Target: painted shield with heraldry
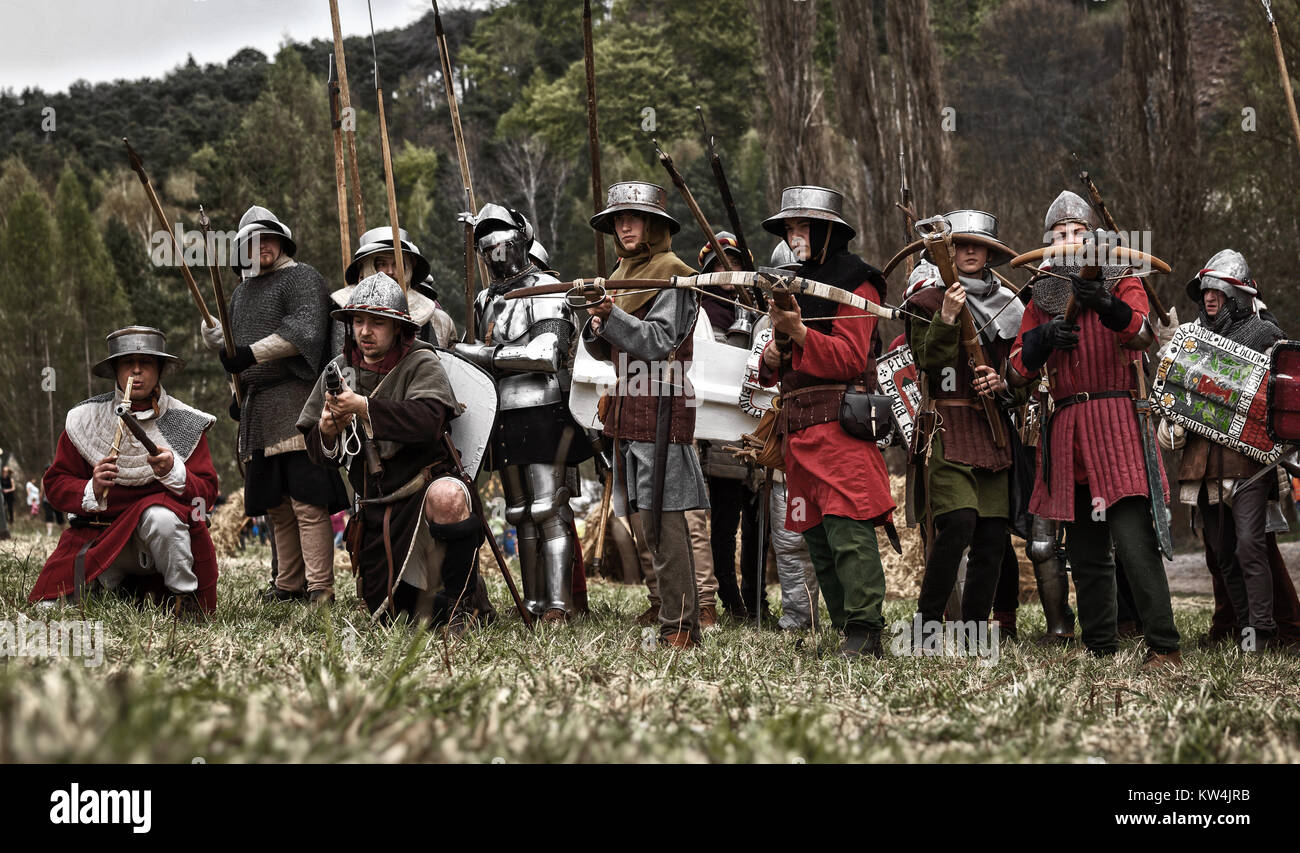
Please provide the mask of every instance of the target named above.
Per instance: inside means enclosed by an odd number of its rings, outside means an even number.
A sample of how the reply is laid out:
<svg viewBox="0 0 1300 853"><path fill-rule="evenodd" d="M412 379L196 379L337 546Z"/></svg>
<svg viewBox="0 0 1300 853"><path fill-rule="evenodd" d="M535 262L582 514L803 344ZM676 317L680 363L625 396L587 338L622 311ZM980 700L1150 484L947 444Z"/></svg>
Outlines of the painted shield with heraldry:
<svg viewBox="0 0 1300 853"><path fill-rule="evenodd" d="M890 398L892 415L895 426L904 439L903 447L912 447L915 420L921 404L921 393L918 373L910 347L903 344L878 358L876 365L877 376L880 392Z"/></svg>
<svg viewBox="0 0 1300 853"><path fill-rule="evenodd" d="M1170 422L1265 464L1276 462L1283 450L1266 432L1266 387L1269 376L1268 355L1209 331L1197 324L1187 323L1177 328L1162 355L1151 390L1151 402L1156 413Z"/></svg>
<svg viewBox="0 0 1300 853"><path fill-rule="evenodd" d="M697 402L695 439L730 442L739 441L741 434L753 432L757 424L757 414L748 414L739 404L749 351L715 340L707 315L701 309L694 331L694 357L686 378ZM593 357L580 344L575 359L569 403L570 412L581 426L599 430L604 426L597 415L600 396L615 389L615 373L613 364Z"/></svg>
<svg viewBox="0 0 1300 853"><path fill-rule="evenodd" d="M1271 351L1270 372L1267 389L1267 432L1270 438L1277 442L1300 443L1300 340L1279 341Z"/></svg>
<svg viewBox="0 0 1300 853"><path fill-rule="evenodd" d="M473 363L447 350L437 350L441 365L448 378L461 409L460 415L450 421L448 431L461 457L462 467L472 480L481 470L498 412L498 398L496 388L491 375Z"/></svg>

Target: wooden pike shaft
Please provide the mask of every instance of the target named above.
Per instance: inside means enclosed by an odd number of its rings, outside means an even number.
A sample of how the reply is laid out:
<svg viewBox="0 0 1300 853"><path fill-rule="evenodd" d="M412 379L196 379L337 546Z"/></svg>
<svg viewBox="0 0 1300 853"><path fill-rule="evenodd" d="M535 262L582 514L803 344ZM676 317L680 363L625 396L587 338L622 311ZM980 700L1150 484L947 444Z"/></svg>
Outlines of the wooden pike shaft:
<svg viewBox="0 0 1300 853"><path fill-rule="evenodd" d="M206 325L213 326L213 319L207 308L193 275L185 261L183 251L173 232L150 180L145 172L141 159L124 136L122 140L126 147L131 165L136 172L142 184L159 225L167 234L172 244L174 255L179 262L180 267L192 297Z"/></svg>
<svg viewBox="0 0 1300 853"><path fill-rule="evenodd" d="M606 474L599 514L598 525L593 557L593 567L598 573L603 562L607 532L608 521L613 485L613 473L612 469Z"/></svg>
<svg viewBox="0 0 1300 853"><path fill-rule="evenodd" d="M1294 136L1296 140L1298 149L1300 149L1300 118L1297 114L1297 109L1278 29L1276 23L1270 14L1269 26L1282 84L1286 98L1287 106Z"/></svg>
<svg viewBox="0 0 1300 853"><path fill-rule="evenodd" d="M670 156L663 149L658 150L660 161L668 173L673 183L682 196L694 218L704 234L723 271L738 271L738 266L734 265L732 259L726 255L715 234L680 173L676 168ZM753 299L745 288L737 288L736 293L741 302L749 307L753 307Z"/></svg>
<svg viewBox="0 0 1300 853"><path fill-rule="evenodd" d="M330 87L331 119L333 134L334 156L336 179L336 189L339 225L340 230L341 270L345 272L351 261L350 232L348 217L348 206L344 154L343 135L339 110L339 85L331 80Z"/></svg>
<svg viewBox="0 0 1300 853"><path fill-rule="evenodd" d="M125 426L120 419L116 428L115 436L109 451L108 457L115 460L120 456L120 447L124 434ZM134 377L128 376L127 382L124 390L121 402L129 405L134 382ZM104 499L107 498L108 493L111 489L111 484L105 491Z"/></svg>
<svg viewBox="0 0 1300 853"><path fill-rule="evenodd" d="M225 355L229 357L234 355L235 347L229 313L219 272L215 259L215 249L210 238L211 232L210 221L200 204L200 225L204 231L205 247L209 262L208 267L219 319L221 323ZM237 377L229 376L231 389L237 405L242 409L242 394L240 390Z"/></svg>
<svg viewBox="0 0 1300 853"><path fill-rule="evenodd" d="M399 225L390 149L385 114L382 88L376 87L378 114L381 136L381 144L389 215L392 232L392 244L394 248L394 261L396 269L396 278L404 293L407 291L404 255L400 238Z"/></svg>
<svg viewBox="0 0 1300 853"><path fill-rule="evenodd" d="M452 124L459 166L470 209L470 216L475 215L479 209L474 191L457 98L454 91L451 61L447 41L436 0L431 0L435 16L435 38L440 60L445 92ZM476 258L479 277L486 283L489 279L484 263L473 249L472 228L466 247L466 268L473 269ZM473 326L474 283L471 275L467 274L466 293L467 331Z"/></svg>
<svg viewBox="0 0 1300 853"><path fill-rule="evenodd" d="M602 208L603 181L601 175L597 99L595 80L594 53L592 25L591 0L584 0L582 21L583 27L585 72L587 92L587 112L592 191L593 214L598 213ZM595 242L597 274L602 277L607 276L607 266L604 236L600 231L593 229Z"/></svg>
<svg viewBox="0 0 1300 853"><path fill-rule="evenodd" d="M367 231L365 220L355 141L355 127L343 129L343 137L347 152L355 220L358 236ZM337 0L329 0L333 35L335 61L338 71L338 80L340 95L340 115L351 107L350 94L338 8ZM350 257L345 266L350 262Z"/></svg>

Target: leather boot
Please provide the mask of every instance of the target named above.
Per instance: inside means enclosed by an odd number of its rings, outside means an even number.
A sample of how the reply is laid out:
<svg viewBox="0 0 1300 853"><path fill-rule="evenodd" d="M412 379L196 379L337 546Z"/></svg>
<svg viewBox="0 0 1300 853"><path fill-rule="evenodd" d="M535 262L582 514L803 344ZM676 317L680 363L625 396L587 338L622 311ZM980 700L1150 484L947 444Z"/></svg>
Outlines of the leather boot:
<svg viewBox="0 0 1300 853"><path fill-rule="evenodd" d="M659 640L660 646L668 646L676 649L689 650L694 648L699 644L693 640L689 632L683 631L671 633Z"/></svg>
<svg viewBox="0 0 1300 853"><path fill-rule="evenodd" d="M1017 615L1015 611L1002 612L996 611L993 613L994 621L998 624L999 630L999 638L1002 640L1013 640L1017 639L1017 632L1016 621Z"/></svg>
<svg viewBox="0 0 1300 853"><path fill-rule="evenodd" d="M883 649L880 631L866 631L854 630L847 634L838 652L840 658L855 659L870 656L878 659L883 657Z"/></svg>
<svg viewBox="0 0 1300 853"><path fill-rule="evenodd" d="M553 608L545 610L541 617L541 622L545 624L562 624L566 622L568 618L567 614L564 610L557 608Z"/></svg>
<svg viewBox="0 0 1300 853"><path fill-rule="evenodd" d="M1121 640L1127 639L1131 639L1143 636L1142 631L1135 620L1125 620L1117 623L1117 638Z"/></svg>
<svg viewBox="0 0 1300 853"><path fill-rule="evenodd" d="M718 626L718 619L716 605L700 605L698 616L698 624L701 631L713 629Z"/></svg>
<svg viewBox="0 0 1300 853"><path fill-rule="evenodd" d="M657 624L659 615L660 607L657 603L651 603L646 610L636 617L635 622L638 626L645 627L649 627Z"/></svg>
<svg viewBox="0 0 1300 853"><path fill-rule="evenodd" d="M1139 668L1139 672L1157 672L1176 669L1182 666L1181 652L1177 650L1167 653L1159 653L1149 650L1143 662Z"/></svg>

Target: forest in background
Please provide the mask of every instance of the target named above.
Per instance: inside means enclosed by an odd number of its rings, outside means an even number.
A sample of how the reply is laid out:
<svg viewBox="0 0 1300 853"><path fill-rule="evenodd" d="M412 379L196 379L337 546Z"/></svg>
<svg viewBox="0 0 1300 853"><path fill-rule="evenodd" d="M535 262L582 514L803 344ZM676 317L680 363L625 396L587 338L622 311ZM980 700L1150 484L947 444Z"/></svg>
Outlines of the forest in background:
<svg viewBox="0 0 1300 853"><path fill-rule="evenodd" d="M1022 252L1039 244L1044 208L1062 188L1079 189L1070 153L1082 157L1123 230L1151 231L1153 251L1176 270L1155 282L1164 302L1189 313L1182 285L1213 252L1228 246L1246 253L1264 298L1294 335L1299 301L1288 286L1300 228L1297 156L1262 8L1258 2L1035 0L720 0L706 3L617 0L596 3L595 48L604 182L642 178L670 187L670 209L684 225L674 247L692 265L703 239L654 158L652 136L671 153L715 229L726 227L694 106L701 105L723 160L750 243L761 264L773 245L760 222L777 209L781 186L811 182L845 190L858 253L879 267L906 241L896 201L905 176L921 216L972 206L996 213L1005 240ZM212 441L223 481L236 482L228 392L219 362L198 343L198 317L177 268L153 266L148 249L156 225L120 142L125 135L139 151L172 221L194 230L202 203L216 230L232 230L249 204L267 205L293 229L301 259L342 284L326 78L331 42L285 43L273 58L248 48L221 64L184 63L159 79L75 84L66 92L0 90L0 382L9 392L0 411L0 449L29 476L40 473L69 406L107 388L88 374L109 330L134 322L159 326L190 366L167 384L178 397L221 416ZM483 10L445 9L443 16L479 204L496 200L528 214L563 278L595 274L579 0L514 0ZM392 144L401 222L430 260L441 300L458 323L464 320L462 193L431 13L408 27L377 33L376 48ZM367 219L372 228L387 221L369 38L345 40ZM1275 0L1273 5L1291 68L1300 56L1300 0ZM211 308L205 270L194 271ZM228 295L236 277L224 270Z"/></svg>

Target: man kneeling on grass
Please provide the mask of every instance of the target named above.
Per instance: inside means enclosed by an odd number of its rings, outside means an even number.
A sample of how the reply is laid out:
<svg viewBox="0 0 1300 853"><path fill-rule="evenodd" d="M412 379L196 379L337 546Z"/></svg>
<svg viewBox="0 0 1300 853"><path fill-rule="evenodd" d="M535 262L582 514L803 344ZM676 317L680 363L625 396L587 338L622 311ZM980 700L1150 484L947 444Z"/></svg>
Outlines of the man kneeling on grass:
<svg viewBox="0 0 1300 853"><path fill-rule="evenodd" d="M70 523L38 578L28 600L52 602L66 596L75 601L92 583L99 588L159 597L179 615L195 615L216 609L217 563L205 520L219 490L205 435L216 419L169 396L160 383L164 369L180 369L184 361L165 351L165 335L154 327L130 326L108 335L110 355L92 368L95 376L116 380L117 389L79 403L68 412L54 460L43 479L45 493L54 509L69 513ZM129 411L159 452L152 455L123 424L116 410L130 384Z"/></svg>
<svg viewBox="0 0 1300 853"><path fill-rule="evenodd" d="M332 360L317 382L297 422L313 463L345 467L356 496L356 509L346 535L360 597L374 616L385 618L406 612L412 619L430 620L448 611L454 631L464 630L473 619L486 619L491 613L476 572L476 554L483 537L479 519L473 517L468 487L451 473L456 469L444 438L447 422L461 410L434 347L415 338L417 329L409 314L406 296L395 280L380 272L359 282L344 307L331 313L345 328L344 352ZM326 387L334 370L338 373L341 388L333 394Z"/></svg>

